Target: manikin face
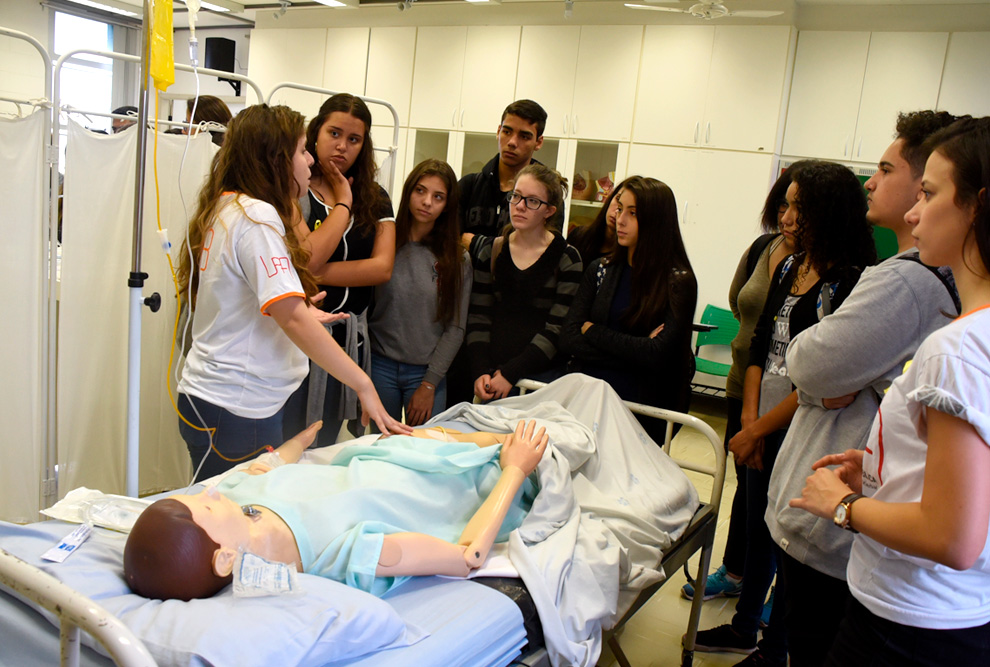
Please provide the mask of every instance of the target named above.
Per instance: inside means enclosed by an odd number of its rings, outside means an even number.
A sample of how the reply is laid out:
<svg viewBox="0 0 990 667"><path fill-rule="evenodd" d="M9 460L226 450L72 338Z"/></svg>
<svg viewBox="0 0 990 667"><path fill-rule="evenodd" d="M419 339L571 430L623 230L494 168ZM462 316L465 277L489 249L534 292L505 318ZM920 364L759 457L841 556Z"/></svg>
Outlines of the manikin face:
<svg viewBox="0 0 990 667"><path fill-rule="evenodd" d="M322 165L333 163L344 175L353 166L364 144L366 129L363 121L345 112L336 111L330 114L320 129L316 142L316 157Z"/></svg>
<svg viewBox="0 0 990 667"><path fill-rule="evenodd" d="M965 270L964 255L964 244L972 226L975 212L969 207L961 208L955 203L956 188L952 178L952 163L936 151L932 153L927 162L923 178L921 195L905 217L906 222L913 227L912 233L919 251L922 262L931 266L949 265L955 272ZM966 246L970 253L977 245L972 242ZM972 257L968 263L973 266Z"/></svg>
<svg viewBox="0 0 990 667"><path fill-rule="evenodd" d="M878 170L866 183L868 207L867 219L870 223L885 227L897 227L903 219L904 215L915 203L919 194L921 181L912 174L910 166L901 154L904 141L898 138L887 148L878 164Z"/></svg>
<svg viewBox="0 0 990 667"><path fill-rule="evenodd" d="M415 221L422 224L433 224L445 208L447 200L447 190L442 179L436 175L428 175L421 178L414 187L409 198L409 205L410 213Z"/></svg>
<svg viewBox="0 0 990 667"><path fill-rule="evenodd" d="M314 162L313 158L306 149L306 138L303 134L297 143L297 147L293 154L293 160L292 165L294 181L297 189L292 195L297 198L308 190L310 179L310 168Z"/></svg>
<svg viewBox="0 0 990 667"><path fill-rule="evenodd" d="M636 199L632 191L624 190L617 195L613 201L617 202L616 215L616 241L619 245L627 248L631 257L638 242L638 223Z"/></svg>
<svg viewBox="0 0 990 667"><path fill-rule="evenodd" d="M787 206L783 214L778 214L780 226L780 230L789 245L794 245L797 232L799 227L797 202L798 200L798 187L796 183L791 183L788 188L785 195L785 199Z"/></svg>
<svg viewBox="0 0 990 667"><path fill-rule="evenodd" d="M524 231L539 227L544 227L548 219L554 215L557 208L546 203L549 197L549 193L546 187L531 175L525 174L517 180L512 194L521 197L515 204L510 204L511 224L515 230ZM527 207L527 199L540 201L538 208L532 209Z"/></svg>
<svg viewBox="0 0 990 667"><path fill-rule="evenodd" d="M507 114L498 128L498 144L500 160L502 164L514 169L528 165L531 161L534 152L542 147L543 137L537 137L537 125L512 114Z"/></svg>
<svg viewBox="0 0 990 667"><path fill-rule="evenodd" d="M213 487L209 487L197 495L177 495L170 497L189 507L194 522L206 532L212 540L224 548L236 549L248 546L250 529L252 519L244 515L240 506L221 494Z"/></svg>

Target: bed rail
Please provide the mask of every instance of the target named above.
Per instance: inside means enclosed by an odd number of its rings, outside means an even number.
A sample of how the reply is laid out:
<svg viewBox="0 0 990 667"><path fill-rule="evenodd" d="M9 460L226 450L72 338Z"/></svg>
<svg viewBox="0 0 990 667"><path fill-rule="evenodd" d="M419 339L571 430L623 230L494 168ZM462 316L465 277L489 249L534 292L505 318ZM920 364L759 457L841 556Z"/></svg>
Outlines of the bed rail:
<svg viewBox="0 0 990 667"><path fill-rule="evenodd" d="M124 624L102 607L45 572L0 549L0 583L18 594L58 616L60 623L60 635L61 665L71 667L79 666L80 638L80 629L89 633L105 648L117 665L124 667L154 667L156 663L146 648Z"/></svg>

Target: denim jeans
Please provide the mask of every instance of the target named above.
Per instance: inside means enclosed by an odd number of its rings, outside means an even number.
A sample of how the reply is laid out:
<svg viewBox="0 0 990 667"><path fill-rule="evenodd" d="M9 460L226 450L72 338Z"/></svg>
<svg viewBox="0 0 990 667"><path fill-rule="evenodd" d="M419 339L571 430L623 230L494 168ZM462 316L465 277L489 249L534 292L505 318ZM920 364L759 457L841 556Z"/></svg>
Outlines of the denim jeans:
<svg viewBox="0 0 990 667"><path fill-rule="evenodd" d="M178 406L180 414L193 424L216 429L213 435L213 445L217 451L210 451L195 481L205 479L229 470L242 460L246 460L260 454L260 450L267 446L278 447L282 442L282 409L269 418L253 419L238 416L223 408L196 397L192 397L179 393ZM195 472L209 450L209 434L205 431L196 430L180 419L179 430L187 445ZM193 410L193 405L202 419L202 423ZM217 452L228 459L235 459L230 461L223 459Z"/></svg>
<svg viewBox="0 0 990 667"><path fill-rule="evenodd" d="M372 352L371 367L371 379L386 410L395 420L401 420L401 410L408 406L413 395L420 385L427 371L428 366L402 363ZM431 417L446 409L446 377L435 388Z"/></svg>

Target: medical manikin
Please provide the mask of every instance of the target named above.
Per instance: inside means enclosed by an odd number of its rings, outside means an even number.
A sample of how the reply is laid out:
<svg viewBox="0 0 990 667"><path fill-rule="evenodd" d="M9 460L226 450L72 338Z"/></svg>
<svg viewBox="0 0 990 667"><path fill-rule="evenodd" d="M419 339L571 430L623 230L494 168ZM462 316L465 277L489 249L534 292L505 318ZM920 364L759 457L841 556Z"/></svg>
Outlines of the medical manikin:
<svg viewBox="0 0 990 667"><path fill-rule="evenodd" d="M380 596L412 575L464 576L484 563L494 543L520 524L538 489L530 478L549 443L545 429L520 421L513 434L463 433L441 429L417 429L412 436L391 436L372 445L348 446L328 465L269 465L255 461L247 471L233 474L197 495L178 495L152 503L138 518L124 549L124 576L132 591L149 598L187 600L212 596L230 582L240 555L249 554L273 563L289 563L296 571L316 574ZM276 452L280 462L295 464L321 428L319 422L284 443Z"/></svg>

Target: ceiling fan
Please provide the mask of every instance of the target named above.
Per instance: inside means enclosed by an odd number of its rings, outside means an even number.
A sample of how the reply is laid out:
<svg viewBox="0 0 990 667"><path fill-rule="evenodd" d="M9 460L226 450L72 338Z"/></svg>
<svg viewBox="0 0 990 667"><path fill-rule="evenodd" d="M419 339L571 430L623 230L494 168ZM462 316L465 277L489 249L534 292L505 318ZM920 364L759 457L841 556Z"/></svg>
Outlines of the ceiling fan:
<svg viewBox="0 0 990 667"><path fill-rule="evenodd" d="M697 18L708 20L726 17L737 17L764 18L781 15L783 11L750 10L731 11L723 4L717 0L701 0L687 9L683 9L653 5L625 3L625 7L642 10L661 11L688 14Z"/></svg>

